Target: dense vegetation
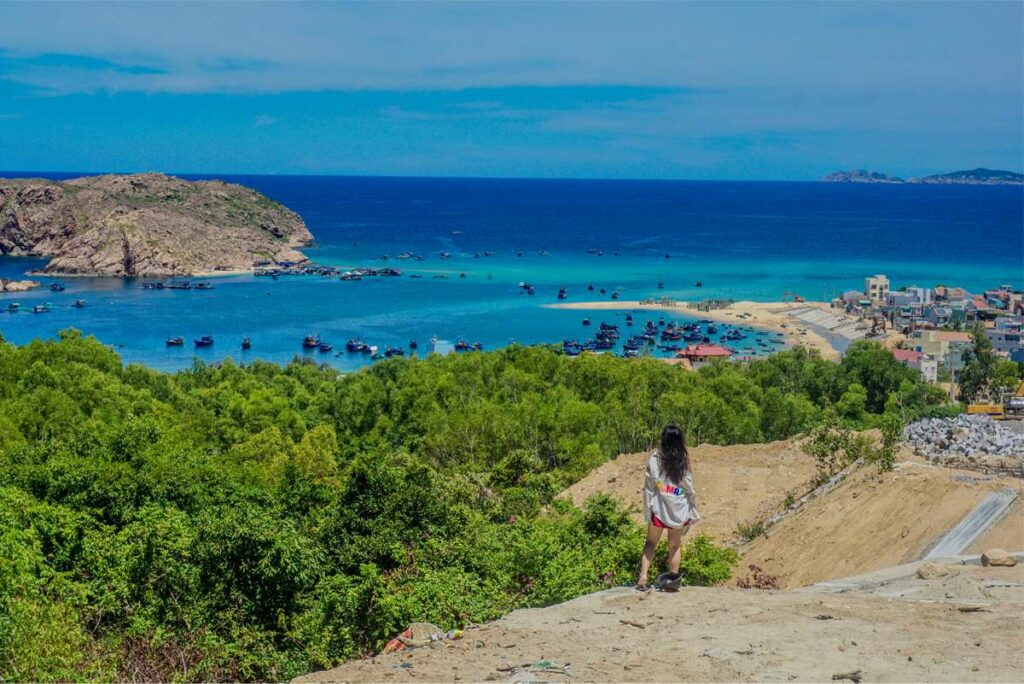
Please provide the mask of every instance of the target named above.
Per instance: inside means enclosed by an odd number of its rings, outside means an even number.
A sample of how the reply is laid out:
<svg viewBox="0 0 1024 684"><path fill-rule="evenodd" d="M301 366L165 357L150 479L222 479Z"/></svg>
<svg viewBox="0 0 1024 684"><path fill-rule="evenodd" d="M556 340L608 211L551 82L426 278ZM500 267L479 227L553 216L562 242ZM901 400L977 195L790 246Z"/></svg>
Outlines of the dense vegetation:
<svg viewBox="0 0 1024 684"><path fill-rule="evenodd" d="M749 365L719 364L691 374L659 362L586 355L572 359L535 347L423 360L394 359L348 376L310 363L196 366L175 376L121 363L114 351L69 331L58 341L37 341L19 348L0 341L0 680L146 679L281 679L377 648L412 620L431 621L447 628L492 618L518 607L548 604L631 579L642 546L641 531L607 498L594 498L581 511L554 497L561 489L613 454L647 449L664 422L684 424L692 442L740 443L782 438L810 430L828 413L857 428L942 410L942 392L927 386L876 344L856 344L839 365L795 349ZM690 582L720 582L728 573L728 557L699 537L688 547L682 564Z"/></svg>

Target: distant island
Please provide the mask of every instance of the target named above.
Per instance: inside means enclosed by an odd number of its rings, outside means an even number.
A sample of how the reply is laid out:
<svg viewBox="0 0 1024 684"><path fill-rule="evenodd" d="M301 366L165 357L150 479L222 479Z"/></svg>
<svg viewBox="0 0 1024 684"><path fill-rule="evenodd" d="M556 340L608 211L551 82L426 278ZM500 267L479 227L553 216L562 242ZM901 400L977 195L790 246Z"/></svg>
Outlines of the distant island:
<svg viewBox="0 0 1024 684"><path fill-rule="evenodd" d="M1024 174L1009 171L979 168L971 170L964 170L915 178L904 179L882 173L864 170L841 171L828 174L822 180L826 182L849 183L873 183L952 184L985 185L1017 185L1024 184Z"/></svg>
<svg viewBox="0 0 1024 684"><path fill-rule="evenodd" d="M306 257L295 248L312 243L312 235L298 214L250 188L220 181L193 182L157 173L91 176L60 182L41 179L0 179L0 255L50 257L45 274L113 276L181 276L251 270L255 261L306 261Z"/></svg>
<svg viewBox="0 0 1024 684"><path fill-rule="evenodd" d="M861 169L855 170L834 172L825 176L822 180L826 182L857 183L901 183L906 182L901 178L881 173Z"/></svg>

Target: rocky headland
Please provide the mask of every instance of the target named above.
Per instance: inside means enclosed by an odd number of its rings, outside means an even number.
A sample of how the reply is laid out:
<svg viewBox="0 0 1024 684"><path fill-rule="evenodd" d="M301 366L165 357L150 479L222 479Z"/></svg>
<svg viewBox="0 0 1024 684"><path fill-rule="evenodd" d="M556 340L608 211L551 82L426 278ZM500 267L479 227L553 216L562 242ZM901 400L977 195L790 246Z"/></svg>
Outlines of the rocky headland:
<svg viewBox="0 0 1024 684"><path fill-rule="evenodd" d="M251 270L255 261L306 261L305 256L295 248L312 243L312 235L296 212L247 187L220 181L189 181L161 174L148 174L91 176L61 182L39 179L0 179L0 255L49 257L45 274L115 276L171 276Z"/></svg>

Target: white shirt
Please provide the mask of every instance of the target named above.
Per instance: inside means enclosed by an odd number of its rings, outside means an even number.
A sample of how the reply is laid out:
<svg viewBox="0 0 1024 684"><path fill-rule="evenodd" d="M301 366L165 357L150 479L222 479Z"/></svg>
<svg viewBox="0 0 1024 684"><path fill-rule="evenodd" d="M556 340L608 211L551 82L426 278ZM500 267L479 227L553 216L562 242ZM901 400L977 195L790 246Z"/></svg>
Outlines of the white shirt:
<svg viewBox="0 0 1024 684"><path fill-rule="evenodd" d="M668 527L675 529L682 528L689 521L695 522L701 519L697 506L691 471L686 473L681 483L677 484L671 482L661 471L659 454L656 450L650 456L647 465L644 493L644 510L645 520L650 524L652 512Z"/></svg>

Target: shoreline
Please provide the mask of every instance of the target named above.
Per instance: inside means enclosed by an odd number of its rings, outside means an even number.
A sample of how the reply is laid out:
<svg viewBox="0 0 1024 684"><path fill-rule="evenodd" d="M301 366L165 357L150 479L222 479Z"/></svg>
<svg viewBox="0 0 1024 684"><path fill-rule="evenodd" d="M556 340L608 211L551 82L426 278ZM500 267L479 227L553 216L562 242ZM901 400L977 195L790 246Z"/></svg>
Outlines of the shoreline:
<svg viewBox="0 0 1024 684"><path fill-rule="evenodd" d="M838 361L842 354L822 335L807 325L787 315L787 310L798 307L814 307L826 311L831 311L830 305L819 302L768 302L736 301L729 308L704 311L689 308L686 301L676 301L674 306L647 302L618 300L547 304L541 305L546 308L587 311L606 311L635 310L669 312L726 323L747 325L782 334L790 347L800 346L818 351L822 357L828 360Z"/></svg>
<svg viewBox="0 0 1024 684"><path fill-rule="evenodd" d="M256 270L251 269L242 269L199 271L193 273L185 274L119 275L83 273L69 273L38 271L29 271L24 274L30 276L57 279L77 278L84 279L96 279L107 278L123 280L130 279L177 279L200 278L211 278L242 275L252 275Z"/></svg>

